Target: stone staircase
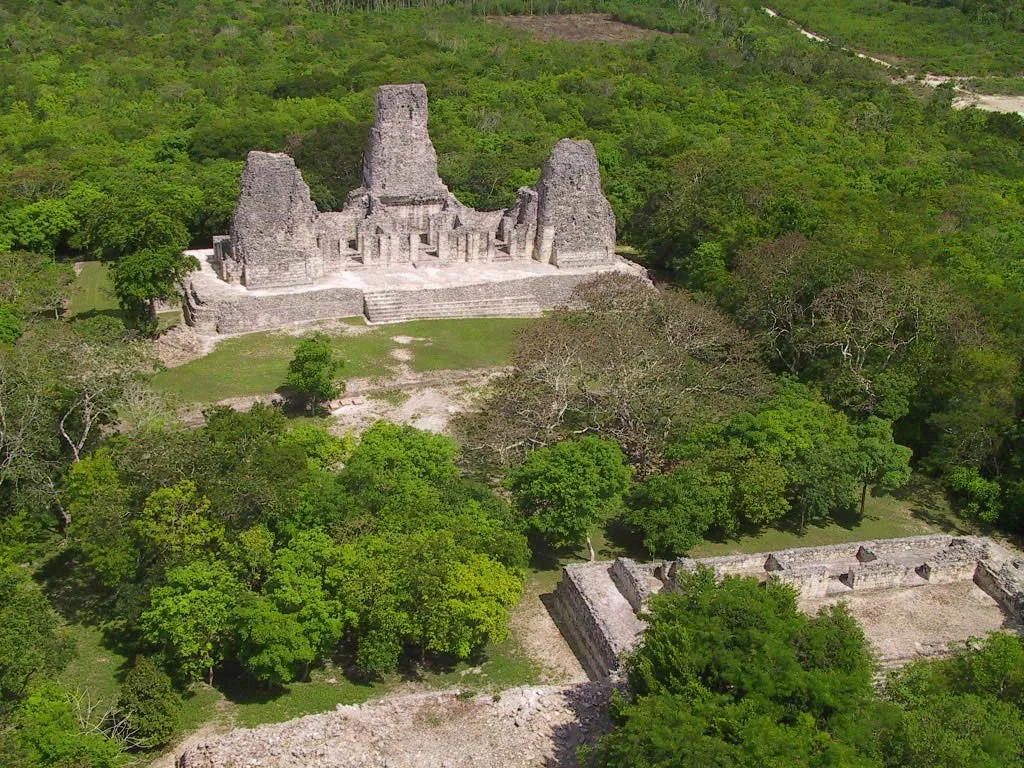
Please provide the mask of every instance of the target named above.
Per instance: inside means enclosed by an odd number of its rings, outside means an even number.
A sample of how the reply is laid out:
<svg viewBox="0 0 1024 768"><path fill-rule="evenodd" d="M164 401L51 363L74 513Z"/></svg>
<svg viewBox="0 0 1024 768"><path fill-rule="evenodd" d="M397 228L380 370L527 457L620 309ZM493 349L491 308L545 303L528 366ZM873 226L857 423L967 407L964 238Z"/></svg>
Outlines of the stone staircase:
<svg viewBox="0 0 1024 768"><path fill-rule="evenodd" d="M388 291L366 292L364 296L364 313L368 321L373 324L397 323L410 320L493 317L533 317L541 315L541 306L533 296L523 295L490 297L482 296L465 296L453 291Z"/></svg>

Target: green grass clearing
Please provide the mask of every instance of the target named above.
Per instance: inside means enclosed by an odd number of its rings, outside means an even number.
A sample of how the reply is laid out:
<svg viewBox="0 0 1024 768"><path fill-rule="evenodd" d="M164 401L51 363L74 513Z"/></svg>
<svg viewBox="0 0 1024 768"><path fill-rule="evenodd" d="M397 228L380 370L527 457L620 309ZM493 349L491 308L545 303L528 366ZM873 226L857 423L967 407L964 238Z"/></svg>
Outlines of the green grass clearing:
<svg viewBox="0 0 1024 768"><path fill-rule="evenodd" d="M964 521L956 517L938 486L931 480L915 477L908 488L892 495L868 495L863 518L852 516L822 525L810 525L802 532L776 528L768 528L758 533L721 541L706 541L684 554L692 557L705 557L770 551L888 538L898 538L938 533L952 533L965 534L974 532ZM642 561L650 559L639 543L617 534L613 521L603 521L592 527L589 534L598 559L629 557ZM540 572L590 558L585 544L573 550L538 560Z"/></svg>
<svg viewBox="0 0 1024 768"><path fill-rule="evenodd" d="M120 316L121 311L114 293L107 265L100 262L83 262L72 287L68 314L73 317L85 315L106 314Z"/></svg>
<svg viewBox="0 0 1024 768"><path fill-rule="evenodd" d="M956 518L944 499L929 494L925 497L897 498L893 496L868 497L863 518L844 524L834 522L823 526L811 525L802 533L773 529L768 529L756 536L745 536L722 542L706 542L692 550L689 555L695 557L704 557L836 544L855 541L905 537L946 532L966 533L963 522Z"/></svg>
<svg viewBox="0 0 1024 768"><path fill-rule="evenodd" d="M518 331L534 321L521 318L486 318L482 319L420 321L373 327L362 333L330 333L333 347L346 363L340 375L345 379L384 376L395 370L399 362L391 356L392 349L405 348L414 354L410 367L419 372L447 369L466 369L509 364ZM277 331L251 334L222 340L210 354L179 367L160 372L151 379L154 388L191 402L208 403L228 398L271 393L282 385L290 361L301 336ZM412 337L415 341L401 346L392 339L398 336Z"/></svg>
<svg viewBox="0 0 1024 768"><path fill-rule="evenodd" d="M130 661L126 656L111 648L105 643L102 630L96 627L77 624L68 625L68 631L74 642L75 655L60 675L60 681L70 687L88 695L92 702L102 701L106 706L113 706L118 699L121 680L128 670Z"/></svg>

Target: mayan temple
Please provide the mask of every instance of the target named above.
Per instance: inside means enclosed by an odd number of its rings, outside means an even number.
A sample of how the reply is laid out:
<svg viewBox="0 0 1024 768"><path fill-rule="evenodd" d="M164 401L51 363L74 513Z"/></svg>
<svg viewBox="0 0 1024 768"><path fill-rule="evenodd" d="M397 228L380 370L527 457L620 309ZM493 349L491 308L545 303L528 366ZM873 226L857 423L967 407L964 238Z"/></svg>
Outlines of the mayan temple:
<svg viewBox="0 0 1024 768"><path fill-rule="evenodd" d="M639 271L615 255L615 217L602 191L596 154L590 141L559 140L543 165L537 186L518 189L516 203L507 210L481 212L464 205L451 193L438 174L436 154L428 132L428 105L425 85L384 85L377 90L375 119L364 151L362 186L350 192L341 211L319 211L299 170L289 155L254 151L247 156L229 235L216 237L212 254L189 286L187 314L193 325L220 333L280 326L296 322L362 314L375 323L426 317L512 316L534 315L565 302L575 285L603 271Z"/></svg>

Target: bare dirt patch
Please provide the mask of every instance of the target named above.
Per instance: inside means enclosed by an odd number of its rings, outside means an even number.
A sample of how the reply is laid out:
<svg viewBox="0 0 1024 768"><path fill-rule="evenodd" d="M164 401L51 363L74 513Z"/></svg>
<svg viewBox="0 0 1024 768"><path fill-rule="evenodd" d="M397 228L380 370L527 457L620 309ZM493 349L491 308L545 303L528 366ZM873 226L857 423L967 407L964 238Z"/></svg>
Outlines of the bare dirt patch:
<svg viewBox="0 0 1024 768"><path fill-rule="evenodd" d="M494 16L486 17L489 21L512 28L530 32L536 41L596 42L626 43L655 36L665 36L667 33L626 24L616 21L607 14L588 13L584 14L524 16Z"/></svg>
<svg viewBox="0 0 1024 768"><path fill-rule="evenodd" d="M540 680L545 683L584 683L588 677L574 653L556 625L543 601L544 596L550 593L550 587L534 578L527 582L523 597L511 615L510 630L525 654L541 667Z"/></svg>
<svg viewBox="0 0 1024 768"><path fill-rule="evenodd" d="M906 662L915 658L942 655L954 644L1001 629L1015 629L997 602L973 582L965 581L946 585L930 585L847 594L823 599L803 601L802 608L811 614L825 606L844 601L862 625L866 635L884 665Z"/></svg>
<svg viewBox="0 0 1024 768"><path fill-rule="evenodd" d="M334 420L330 430L340 434L353 431L360 432L376 421L385 420L443 434L453 416L474 407L478 400L481 388L495 376L500 373L502 369L484 369L420 373L412 372L404 364L398 376L386 379L349 381L345 395L331 413Z"/></svg>
<svg viewBox="0 0 1024 768"><path fill-rule="evenodd" d="M309 716L285 723L234 731L226 736L188 749L177 764L183 768L224 768L228 766L259 765L268 768L463 768L569 768L576 765L575 752L578 745L593 742L608 726L606 713L610 690L597 682L565 687L521 687L498 694L466 697L456 690L395 695L362 705L340 706L335 712Z"/></svg>

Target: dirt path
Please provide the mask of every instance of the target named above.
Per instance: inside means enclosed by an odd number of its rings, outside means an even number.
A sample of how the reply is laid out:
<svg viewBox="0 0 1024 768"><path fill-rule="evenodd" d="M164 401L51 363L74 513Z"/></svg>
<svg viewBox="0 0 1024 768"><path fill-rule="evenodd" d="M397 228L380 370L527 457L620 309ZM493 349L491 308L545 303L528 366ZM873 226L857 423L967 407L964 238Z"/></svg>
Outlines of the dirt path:
<svg viewBox="0 0 1024 768"><path fill-rule="evenodd" d="M546 579L532 578L527 581L523 597L511 616L510 630L526 655L541 667L540 681L547 684L563 684L585 682L588 677L549 613L545 600L551 596L552 582Z"/></svg>
<svg viewBox="0 0 1024 768"><path fill-rule="evenodd" d="M1024 95L992 94L981 94L968 89L968 83L975 78L961 75L949 76L926 73L922 76L913 76L892 78L894 83L907 85L918 84L934 88L946 84L952 84L955 93L952 105L954 109L976 108L986 111L1006 113L1014 113L1024 116ZM804 27L794 20L783 16L770 7L762 7L762 11L773 18L778 18L797 28L800 33L809 39L831 45L832 41L827 37ZM888 69L894 67L893 63L862 51L843 46L836 47Z"/></svg>

